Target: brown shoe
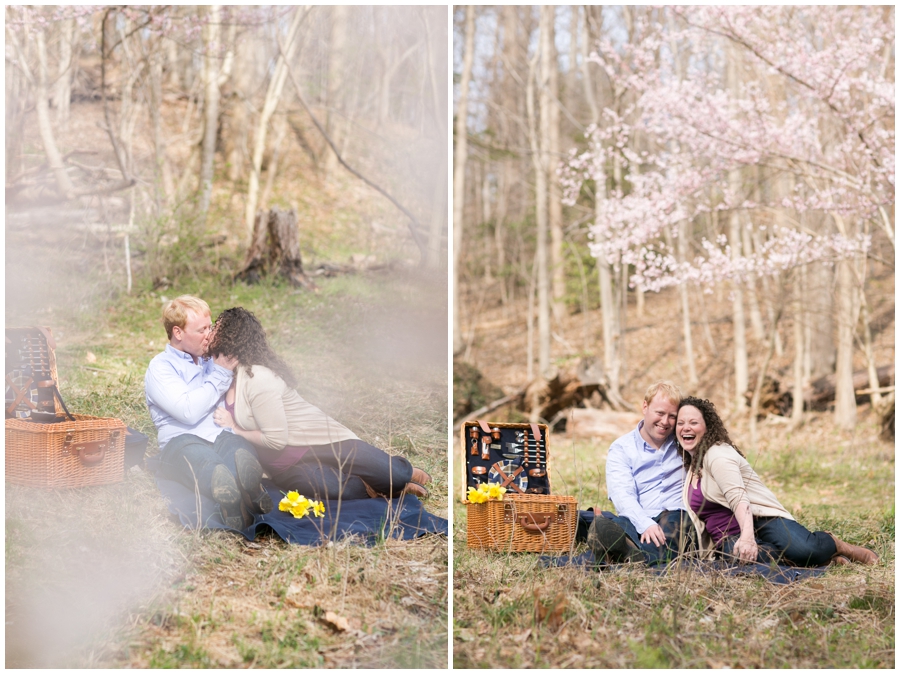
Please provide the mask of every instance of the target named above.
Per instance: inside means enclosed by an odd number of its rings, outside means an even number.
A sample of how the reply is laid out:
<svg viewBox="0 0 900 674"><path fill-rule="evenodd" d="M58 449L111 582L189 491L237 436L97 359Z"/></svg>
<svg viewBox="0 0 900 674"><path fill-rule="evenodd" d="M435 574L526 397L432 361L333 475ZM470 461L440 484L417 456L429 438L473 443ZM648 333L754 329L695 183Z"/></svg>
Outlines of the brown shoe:
<svg viewBox="0 0 900 674"><path fill-rule="evenodd" d="M845 556L840 554L835 554L831 560L831 566L846 566L852 564L851 560Z"/></svg>
<svg viewBox="0 0 900 674"><path fill-rule="evenodd" d="M837 550L837 554L845 557L854 562L870 565L876 564L879 558L876 553L866 548L846 543L829 532L826 532L832 537L835 542Z"/></svg>
<svg viewBox="0 0 900 674"><path fill-rule="evenodd" d="M428 499L430 493L424 486L413 481L410 481L404 488L400 494L411 494L417 497L421 500Z"/></svg>
<svg viewBox="0 0 900 674"><path fill-rule="evenodd" d="M426 485L432 481L432 477L427 473L423 470L418 468L413 468L412 475L409 482L415 483L419 485Z"/></svg>

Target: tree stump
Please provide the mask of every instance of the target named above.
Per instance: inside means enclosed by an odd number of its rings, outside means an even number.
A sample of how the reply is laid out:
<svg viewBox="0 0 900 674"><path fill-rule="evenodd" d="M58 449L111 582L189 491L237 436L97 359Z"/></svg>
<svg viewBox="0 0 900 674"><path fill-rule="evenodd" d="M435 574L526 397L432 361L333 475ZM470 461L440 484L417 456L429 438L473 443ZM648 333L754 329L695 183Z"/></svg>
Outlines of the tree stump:
<svg viewBox="0 0 900 674"><path fill-rule="evenodd" d="M315 291L319 290L309 277L304 273L300 251L299 232L296 213L293 209L285 211L276 208L268 211L259 210L255 218L251 242L243 269L235 275L235 279L244 281L251 284L258 283L266 274L275 273L285 278L293 286Z"/></svg>

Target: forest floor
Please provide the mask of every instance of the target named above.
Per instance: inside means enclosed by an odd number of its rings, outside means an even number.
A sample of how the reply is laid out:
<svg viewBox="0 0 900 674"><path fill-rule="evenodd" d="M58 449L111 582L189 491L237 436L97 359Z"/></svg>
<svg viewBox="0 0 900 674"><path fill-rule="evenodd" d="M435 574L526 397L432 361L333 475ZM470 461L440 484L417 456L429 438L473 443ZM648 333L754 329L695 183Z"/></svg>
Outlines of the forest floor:
<svg viewBox="0 0 900 674"><path fill-rule="evenodd" d="M460 503L460 489L454 489L454 559L453 650L455 667L514 667L583 668L664 667L669 668L894 667L895 575L895 459L893 443L880 439L876 416L867 403L860 405L856 429L839 431L828 412L810 412L801 426L792 429L781 417L770 416L760 422L757 448L750 448L747 416L731 409L732 348L727 294L694 297L692 320L700 384L690 393L711 399L721 411L729 429L767 485L800 522L812 530L825 529L851 542L868 546L881 555L878 565L829 568L823 575L781 586L759 578L680 572L658 575L644 568L627 565L602 569L542 567L537 554L481 552L466 547L466 506ZM469 336L468 361L508 395L526 384L526 310L524 301L504 309L484 286L464 289L463 330ZM663 377L683 385L687 378L678 297L672 291L648 296L643 317L630 304L626 349L630 354L622 394L637 410L646 386ZM579 508L614 509L607 498L604 470L607 452L617 433L585 439L557 432L549 437L553 493L576 496ZM600 314L570 313L554 333L555 364L563 369L585 355L599 355ZM881 268L869 280L878 366L894 363L894 271ZM789 322L782 332L785 353L773 362L772 371L784 380L791 376ZM498 421L514 420L518 414L501 409L489 418ZM455 485L461 484L459 445L453 463ZM751 377L759 353L751 342Z"/></svg>

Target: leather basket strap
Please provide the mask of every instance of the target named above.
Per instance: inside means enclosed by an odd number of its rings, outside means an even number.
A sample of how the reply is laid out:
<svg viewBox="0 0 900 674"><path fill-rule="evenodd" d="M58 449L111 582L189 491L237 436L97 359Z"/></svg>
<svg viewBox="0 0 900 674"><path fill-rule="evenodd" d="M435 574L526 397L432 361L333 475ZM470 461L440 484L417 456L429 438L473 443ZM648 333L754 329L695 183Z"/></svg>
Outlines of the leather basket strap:
<svg viewBox="0 0 900 674"><path fill-rule="evenodd" d="M486 421L482 420L477 420L477 422L481 428L484 433L489 434L491 433L491 430L489 426Z"/></svg>
<svg viewBox="0 0 900 674"><path fill-rule="evenodd" d="M531 423L530 425L532 432L533 436L537 441L541 441L542 435L539 426L535 423Z"/></svg>

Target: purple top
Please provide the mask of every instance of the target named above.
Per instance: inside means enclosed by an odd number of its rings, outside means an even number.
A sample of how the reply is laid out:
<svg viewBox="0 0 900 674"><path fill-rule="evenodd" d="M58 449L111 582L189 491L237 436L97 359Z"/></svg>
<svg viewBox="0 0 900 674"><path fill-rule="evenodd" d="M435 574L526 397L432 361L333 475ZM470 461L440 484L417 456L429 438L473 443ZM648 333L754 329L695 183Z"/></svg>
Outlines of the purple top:
<svg viewBox="0 0 900 674"><path fill-rule="evenodd" d="M689 506L704 522L707 529L716 547L725 536L740 535L741 531L733 512L726 507L705 499L699 481L697 486L689 485Z"/></svg>
<svg viewBox="0 0 900 674"><path fill-rule="evenodd" d="M276 450L266 447L255 447L259 459L261 464L269 473L281 471L294 465L300 461L310 448L307 446L295 446L287 445L281 450ZM226 399L225 406L226 410L234 417L235 411L235 407L234 403L228 403Z"/></svg>

